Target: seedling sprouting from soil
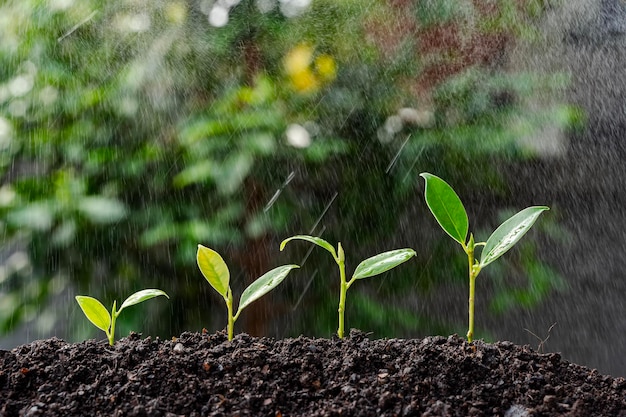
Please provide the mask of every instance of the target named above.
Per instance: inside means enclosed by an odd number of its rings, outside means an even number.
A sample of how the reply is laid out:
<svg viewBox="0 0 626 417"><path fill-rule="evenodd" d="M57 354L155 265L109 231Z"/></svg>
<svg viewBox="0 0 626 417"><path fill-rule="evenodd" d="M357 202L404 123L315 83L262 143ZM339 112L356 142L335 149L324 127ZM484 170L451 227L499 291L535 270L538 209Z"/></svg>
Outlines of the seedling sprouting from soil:
<svg viewBox="0 0 626 417"><path fill-rule="evenodd" d="M466 211L460 199L454 190L442 179L429 173L420 174L425 180L425 197L428 207L443 230L462 246L468 257L469 275L469 325L467 336L469 342L473 341L474 327L474 314L475 284L476 278L482 269L497 259L515 245L532 226L542 212L550 209L545 206L537 206L529 207L517 213L500 225L491 235L486 242L475 243L473 234L470 233L468 240L469 223ZM480 261L475 261L475 246L483 246Z"/></svg>
<svg viewBox="0 0 626 417"><path fill-rule="evenodd" d="M411 249L400 249L382 253L369 258L361 262L356 268L351 279L347 282L345 268L345 255L341 243L338 243L337 252L331 244L321 238L304 235L297 235L284 240L280 246L281 252L287 243L292 240L303 240L317 245L327 250L333 257L339 268L340 278L340 295L338 312L339 314L337 335L342 339L344 335L344 317L346 297L347 290L356 280L371 277L387 271L407 261L412 257L416 255L415 251Z"/></svg>
<svg viewBox="0 0 626 417"><path fill-rule="evenodd" d="M197 259L197 263L204 277L209 283L223 298L227 306L228 318L227 328L228 336L228 340L232 340L234 324L244 308L270 291L281 283L287 276L292 269L300 267L297 265L284 265L276 268L268 272L249 285L243 292L240 299L237 312L233 316L233 298L231 289L229 284L230 278L230 274L227 265L219 254L215 251L198 244Z"/></svg>
<svg viewBox="0 0 626 417"><path fill-rule="evenodd" d="M90 322L98 328L105 332L110 345L114 344L115 325L118 317L124 308L131 306L161 295L170 298L164 291L156 289L144 289L129 296L122 304L118 311L116 308L116 301L114 301L110 314L101 302L93 297L85 296L76 296L75 298L83 312Z"/></svg>
<svg viewBox="0 0 626 417"><path fill-rule="evenodd" d="M547 332L547 336L543 339L536 334L530 330L525 328L523 329L532 335L539 340L539 343L537 348L537 352L541 353L544 351L544 347L547 341L550 337L551 330L555 327L557 323L555 322L548 328Z"/></svg>

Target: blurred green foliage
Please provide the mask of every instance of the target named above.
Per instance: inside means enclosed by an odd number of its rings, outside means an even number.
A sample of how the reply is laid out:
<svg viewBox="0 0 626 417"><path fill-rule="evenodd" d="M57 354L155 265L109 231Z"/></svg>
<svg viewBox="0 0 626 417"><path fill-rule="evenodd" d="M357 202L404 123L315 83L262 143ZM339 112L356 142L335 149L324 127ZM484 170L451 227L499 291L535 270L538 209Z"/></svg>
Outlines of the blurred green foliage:
<svg viewBox="0 0 626 417"><path fill-rule="evenodd" d="M546 123L568 124L572 115L565 106L533 113L525 102L537 89L558 88L565 81L533 74L515 74L485 62L468 62L418 95L413 93L429 63L416 32L472 13L477 23L472 29L486 36L531 37L543 2L507 2L494 14L476 10L469 1L389 2L370 0L255 1L127 0L7 0L0 5L0 224L2 239L0 278L0 332L9 332L24 321L38 319L44 331L66 314L60 305L40 315L51 295L85 291L107 302L113 295L148 287L163 288L173 299L167 310L129 319L121 328L142 319L145 333L168 335L209 325L215 304L194 264L197 243L210 245L238 263L229 265L240 283L278 263L278 240L293 233L321 233L365 250L368 245L389 246L384 240L398 231L398 218L415 200L418 171L431 170L451 180L467 177L467 167L482 158L528 157L516 140ZM323 311L336 297L328 292L328 281L318 276L315 285L307 286L308 279L293 279L281 302L290 306L305 292L303 311ZM416 331L406 310L394 307L389 313L370 296L354 295L364 318L390 314L408 331ZM321 315L296 314L285 332L313 329ZM425 287L413 275L397 279L394 289ZM430 50L429 56L440 54L442 69L454 53ZM434 272L447 266L446 256L428 265ZM418 327L441 330L443 325L415 321ZM485 170L494 185L503 187L494 171ZM412 247L417 243L401 232L401 244ZM480 180L463 184L469 189Z"/></svg>

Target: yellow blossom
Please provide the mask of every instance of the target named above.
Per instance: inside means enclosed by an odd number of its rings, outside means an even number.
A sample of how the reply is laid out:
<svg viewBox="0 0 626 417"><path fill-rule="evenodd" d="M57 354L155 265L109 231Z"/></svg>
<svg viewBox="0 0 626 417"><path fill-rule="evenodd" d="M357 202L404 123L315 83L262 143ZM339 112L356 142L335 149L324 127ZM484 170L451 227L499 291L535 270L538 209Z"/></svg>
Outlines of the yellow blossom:
<svg viewBox="0 0 626 417"><path fill-rule="evenodd" d="M291 83L294 88L295 89L300 92L312 92L318 89L319 85L319 82L317 78L309 68L304 70L297 73L291 74Z"/></svg>
<svg viewBox="0 0 626 417"><path fill-rule="evenodd" d="M315 66L318 74L325 80L329 81L333 80L336 76L336 64L334 59L330 55L324 54L319 56L315 60Z"/></svg>
<svg viewBox="0 0 626 417"><path fill-rule="evenodd" d="M301 43L289 51L285 57L283 63L284 69L290 80L293 88L297 91L303 93L313 92L319 89L322 82L332 81L336 76L336 64L334 60L330 55L324 54L320 55L313 60L314 54L314 49L309 45Z"/></svg>
<svg viewBox="0 0 626 417"><path fill-rule="evenodd" d="M312 61L313 49L309 46L305 44L300 44L291 50L287 55L284 60L284 67L287 74L292 75L299 73L303 71L307 70Z"/></svg>

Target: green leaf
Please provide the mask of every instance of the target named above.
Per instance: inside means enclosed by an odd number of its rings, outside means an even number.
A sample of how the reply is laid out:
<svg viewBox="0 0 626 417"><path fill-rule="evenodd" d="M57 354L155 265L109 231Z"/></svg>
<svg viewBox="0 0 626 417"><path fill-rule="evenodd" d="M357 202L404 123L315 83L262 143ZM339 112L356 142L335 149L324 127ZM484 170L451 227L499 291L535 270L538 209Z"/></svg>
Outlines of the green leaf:
<svg viewBox="0 0 626 417"><path fill-rule="evenodd" d="M411 249L399 249L382 253L369 258L361 262L357 267L353 275L353 279L360 279L374 276L383 273L407 261L412 257L416 255L415 251Z"/></svg>
<svg viewBox="0 0 626 417"><path fill-rule="evenodd" d="M228 268L222 257L217 252L202 245L198 245L197 258L197 263L204 277L215 290L226 299L229 287L229 282L230 276Z"/></svg>
<svg viewBox="0 0 626 417"><path fill-rule="evenodd" d="M464 246L466 241L469 228L469 223L466 211L460 199L454 190L445 181L438 177L428 173L421 173L420 176L424 178L426 183L425 190L425 197L427 205L441 227L455 240Z"/></svg>
<svg viewBox="0 0 626 417"><path fill-rule="evenodd" d="M15 226L31 229L38 231L45 232L49 230L53 226L55 213L53 206L47 201L42 201L29 204L10 212L6 216L7 222Z"/></svg>
<svg viewBox="0 0 626 417"><path fill-rule="evenodd" d="M131 295L125 300L116 314L118 315L125 308L137 304L152 298L159 296L164 296L169 299L169 297L164 291L157 289L145 289L135 293Z"/></svg>
<svg viewBox="0 0 626 417"><path fill-rule="evenodd" d="M283 265L268 272L256 280L244 290L241 296L237 314L254 301L258 299L270 291L282 282L287 276L292 269L300 267L297 265Z"/></svg>
<svg viewBox="0 0 626 417"><path fill-rule="evenodd" d="M254 158L246 152L241 152L232 155L225 160L216 170L214 174L214 178L218 191L224 195L231 195L239 189L250 172L254 165Z"/></svg>
<svg viewBox="0 0 626 417"><path fill-rule="evenodd" d="M205 159L188 167L177 174L173 179L174 186L181 188L185 187L189 185L199 183L213 179L215 168L215 162L209 159Z"/></svg>
<svg viewBox="0 0 626 417"><path fill-rule="evenodd" d="M83 312L90 322L103 331L108 332L111 322L111 318L109 313L102 303L96 299L88 296L76 296L75 298Z"/></svg>
<svg viewBox="0 0 626 417"><path fill-rule="evenodd" d="M521 238L532 226L543 211L549 210L549 207L543 206L533 206L525 209L519 212L500 225L492 234L487 241L482 251L480 265L482 268L491 263L501 256L517 243Z"/></svg>
<svg viewBox="0 0 626 417"><path fill-rule="evenodd" d="M78 205L78 210L82 212L91 222L98 224L107 224L116 222L127 216L127 208L122 202L114 198L109 198L101 196L88 196L79 200Z"/></svg>
<svg viewBox="0 0 626 417"><path fill-rule="evenodd" d="M335 250L333 246L328 242L320 238L306 235L297 235L286 239L282 242L280 246L280 250L282 251L287 243L292 240L303 240L317 245L325 249L330 252L335 259L337 259L337 255Z"/></svg>

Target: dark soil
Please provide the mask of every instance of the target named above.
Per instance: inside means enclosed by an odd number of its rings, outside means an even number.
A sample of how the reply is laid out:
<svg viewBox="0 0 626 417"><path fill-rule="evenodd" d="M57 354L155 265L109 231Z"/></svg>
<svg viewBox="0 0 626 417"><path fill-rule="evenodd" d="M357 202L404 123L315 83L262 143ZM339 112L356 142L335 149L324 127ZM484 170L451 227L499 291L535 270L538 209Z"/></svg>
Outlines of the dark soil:
<svg viewBox="0 0 626 417"><path fill-rule="evenodd" d="M112 348L101 340L70 344L58 339L39 341L0 353L0 416L273 416L504 416L509 417L542 416L626 416L626 379L602 375L594 370L567 362L556 353L543 354L506 342L491 344L478 341L471 344L458 337L431 337L421 340L370 340L364 333L353 331L345 340L300 338L279 340L238 335L229 343L223 333L213 334L186 333L171 341L144 339L135 334L120 340Z"/></svg>

